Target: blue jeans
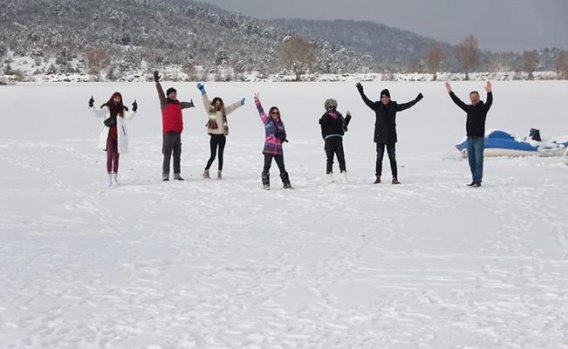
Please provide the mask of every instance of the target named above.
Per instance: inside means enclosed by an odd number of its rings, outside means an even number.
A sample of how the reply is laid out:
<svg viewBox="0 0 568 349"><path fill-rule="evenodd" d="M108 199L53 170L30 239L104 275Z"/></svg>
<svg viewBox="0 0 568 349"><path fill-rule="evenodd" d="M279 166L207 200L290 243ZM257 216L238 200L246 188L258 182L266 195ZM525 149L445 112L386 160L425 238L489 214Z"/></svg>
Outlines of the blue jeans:
<svg viewBox="0 0 568 349"><path fill-rule="evenodd" d="M390 162L391 172L393 178L397 178L398 171L397 170L396 154L395 149L395 144L376 143L376 150L377 154L376 161L376 176L382 176L382 165L384 154L385 147L386 145L388 155Z"/></svg>
<svg viewBox="0 0 568 349"><path fill-rule="evenodd" d="M468 160L472 176L473 182L478 183L482 183L483 171L483 164L484 142L484 137L467 137L467 148Z"/></svg>

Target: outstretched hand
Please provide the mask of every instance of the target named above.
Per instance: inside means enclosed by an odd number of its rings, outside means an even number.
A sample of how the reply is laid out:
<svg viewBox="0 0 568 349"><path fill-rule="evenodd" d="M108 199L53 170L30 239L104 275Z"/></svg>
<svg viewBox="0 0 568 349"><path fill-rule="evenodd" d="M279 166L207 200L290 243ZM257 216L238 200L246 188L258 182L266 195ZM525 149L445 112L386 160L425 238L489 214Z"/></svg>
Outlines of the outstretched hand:
<svg viewBox="0 0 568 349"><path fill-rule="evenodd" d="M246 100L246 99L244 96L240 101L241 105L244 105Z"/></svg>
<svg viewBox="0 0 568 349"><path fill-rule="evenodd" d="M421 93L419 93L416 98L416 100L415 98L416 102L419 102L422 98L423 100L423 94Z"/></svg>
<svg viewBox="0 0 568 349"><path fill-rule="evenodd" d="M90 108L94 106L94 100L93 96L91 96L88 102L88 104Z"/></svg>
<svg viewBox="0 0 568 349"><path fill-rule="evenodd" d="M202 94L205 94L205 88L204 84L200 83L199 84L198 82L197 87Z"/></svg>
<svg viewBox="0 0 568 349"><path fill-rule="evenodd" d="M159 81L161 77L156 69L153 74L154 82L159 82Z"/></svg>
<svg viewBox="0 0 568 349"><path fill-rule="evenodd" d="M451 86L449 82L445 82L445 86L448 93L452 92L452 90Z"/></svg>
<svg viewBox="0 0 568 349"><path fill-rule="evenodd" d="M132 111L135 112L137 111L138 107L137 101L135 100L132 104Z"/></svg>
<svg viewBox="0 0 568 349"><path fill-rule="evenodd" d="M189 103L189 108L194 108L195 106L193 100L191 99Z"/></svg>
<svg viewBox="0 0 568 349"><path fill-rule="evenodd" d="M361 83L357 83L356 86L356 87L360 93L363 93L363 89L364 90L362 85Z"/></svg>
<svg viewBox="0 0 568 349"><path fill-rule="evenodd" d="M487 81L485 88L486 92L488 92L488 93L492 92L492 83L489 81Z"/></svg>

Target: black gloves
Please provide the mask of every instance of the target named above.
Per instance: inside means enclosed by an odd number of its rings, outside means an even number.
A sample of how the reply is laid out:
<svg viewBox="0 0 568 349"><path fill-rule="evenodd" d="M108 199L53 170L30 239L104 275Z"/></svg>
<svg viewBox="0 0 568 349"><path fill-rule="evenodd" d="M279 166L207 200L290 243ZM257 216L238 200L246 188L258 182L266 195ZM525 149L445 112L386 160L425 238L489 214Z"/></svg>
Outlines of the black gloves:
<svg viewBox="0 0 568 349"><path fill-rule="evenodd" d="M132 103L132 111L135 112L137 111L138 106L136 100Z"/></svg>
<svg viewBox="0 0 568 349"><path fill-rule="evenodd" d="M189 104L190 104L189 108L194 108L195 106L193 102L193 100L190 100Z"/></svg>
<svg viewBox="0 0 568 349"><path fill-rule="evenodd" d="M159 74L157 70L155 70L153 74L154 82L159 82L160 78Z"/></svg>
<svg viewBox="0 0 568 349"><path fill-rule="evenodd" d="M92 96L90 97L92 98L90 98L88 103L89 107L90 108L94 106L94 100Z"/></svg>
<svg viewBox="0 0 568 349"><path fill-rule="evenodd" d="M356 87L359 92L359 93L363 93L363 87L361 83L357 83L356 86Z"/></svg>
<svg viewBox="0 0 568 349"><path fill-rule="evenodd" d="M416 98L415 101L418 102L423 98L423 97L422 93L419 93Z"/></svg>

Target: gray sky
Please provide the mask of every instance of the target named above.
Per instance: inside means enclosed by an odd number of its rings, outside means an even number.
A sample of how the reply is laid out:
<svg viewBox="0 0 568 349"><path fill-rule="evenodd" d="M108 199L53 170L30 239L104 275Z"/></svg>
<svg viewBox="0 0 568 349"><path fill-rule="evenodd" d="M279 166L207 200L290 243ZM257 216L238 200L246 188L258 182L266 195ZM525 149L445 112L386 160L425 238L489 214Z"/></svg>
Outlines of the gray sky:
<svg viewBox="0 0 568 349"><path fill-rule="evenodd" d="M212 0L211 0L200 0L218 6L227 10L249 16L266 19L275 18L297 18L330 20L339 19L370 20L398 28L408 30L443 41L455 44L461 41L469 34L473 34L478 38L481 48L500 51L532 49L550 47L568 49L568 0Z"/></svg>

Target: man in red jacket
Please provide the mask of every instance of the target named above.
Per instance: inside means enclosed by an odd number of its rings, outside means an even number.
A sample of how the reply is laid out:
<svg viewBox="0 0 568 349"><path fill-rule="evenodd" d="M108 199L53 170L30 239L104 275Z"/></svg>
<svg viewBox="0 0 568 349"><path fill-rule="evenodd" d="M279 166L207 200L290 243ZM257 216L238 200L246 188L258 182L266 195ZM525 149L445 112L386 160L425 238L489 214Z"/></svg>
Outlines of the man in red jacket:
<svg viewBox="0 0 568 349"><path fill-rule="evenodd" d="M163 135L163 141L162 152L164 156L163 161L162 177L163 181L169 181L170 165L170 160L173 152L174 162L173 160L174 174L174 179L182 181L184 180L181 176L181 134L183 130L183 122L182 109L190 108L194 107L193 101L189 102L181 102L177 100L177 91L172 87L168 88L165 95L159 80L160 78L158 71L154 71L154 79L159 96L162 115Z"/></svg>

